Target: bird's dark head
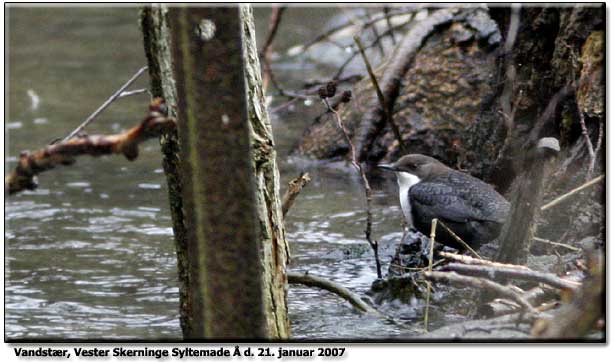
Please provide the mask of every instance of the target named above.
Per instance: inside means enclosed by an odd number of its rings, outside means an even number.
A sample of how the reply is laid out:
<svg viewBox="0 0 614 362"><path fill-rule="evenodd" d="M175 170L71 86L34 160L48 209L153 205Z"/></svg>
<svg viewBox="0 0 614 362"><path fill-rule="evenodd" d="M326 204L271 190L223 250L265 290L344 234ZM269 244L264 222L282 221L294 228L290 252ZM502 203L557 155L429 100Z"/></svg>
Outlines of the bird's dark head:
<svg viewBox="0 0 614 362"><path fill-rule="evenodd" d="M415 176L422 180L431 175L435 175L444 172L448 169L443 163L431 157L420 154L410 154L402 157L392 164L381 164L377 166L379 168L400 173L407 173Z"/></svg>

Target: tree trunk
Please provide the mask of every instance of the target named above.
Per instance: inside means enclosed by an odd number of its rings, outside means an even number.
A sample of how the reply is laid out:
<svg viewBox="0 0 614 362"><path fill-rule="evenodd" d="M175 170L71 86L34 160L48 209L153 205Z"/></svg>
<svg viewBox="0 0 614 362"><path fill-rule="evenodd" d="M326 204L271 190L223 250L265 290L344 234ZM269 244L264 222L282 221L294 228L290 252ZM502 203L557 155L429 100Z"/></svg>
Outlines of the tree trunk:
<svg viewBox="0 0 614 362"><path fill-rule="evenodd" d="M289 334L285 291L288 250L285 239L279 194L279 179L270 125L264 104L251 9L247 7L213 8L171 8L172 50L178 94L178 120L185 220L188 233L188 272L191 283L190 300L192 314L188 338L287 338Z"/></svg>
<svg viewBox="0 0 614 362"><path fill-rule="evenodd" d="M179 148L177 132L176 130L164 136L160 140L163 157L163 166L167 181L177 261L180 307L180 323L184 337L192 334L191 323L189 319L192 314L189 293L191 289L190 279L188 272L187 243L186 227L183 212L182 190L179 173ZM176 110L177 98L172 66L170 31L167 18L168 9L163 5L153 5L142 8L140 22L143 35L145 52L148 62L148 68L150 76L150 89L152 96L164 98L168 107L169 116L176 117Z"/></svg>

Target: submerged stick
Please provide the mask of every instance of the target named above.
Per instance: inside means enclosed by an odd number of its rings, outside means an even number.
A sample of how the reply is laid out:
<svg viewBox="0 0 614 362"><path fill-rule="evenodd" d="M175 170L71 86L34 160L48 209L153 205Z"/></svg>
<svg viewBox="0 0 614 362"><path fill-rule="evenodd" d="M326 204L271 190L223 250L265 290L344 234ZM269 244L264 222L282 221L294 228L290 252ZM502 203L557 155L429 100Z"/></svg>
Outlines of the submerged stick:
<svg viewBox="0 0 614 362"><path fill-rule="evenodd" d="M21 153L18 164L12 172L5 177L5 192L13 194L23 190L34 190L37 186L35 177L40 173L54 168L59 165L70 165L76 162L76 156L88 155L96 157L103 155L116 154L123 154L130 162L138 157L138 145L148 139L158 137L162 134L176 127L176 119L166 116L165 103L160 97L150 103L148 116L138 125L121 134L111 135L95 135L75 138L50 145L33 153L25 151Z"/></svg>
<svg viewBox="0 0 614 362"><path fill-rule="evenodd" d="M363 301L359 296L348 289L338 284L323 278L310 275L306 273L299 273L287 272L288 283L295 284L299 284L316 287L329 291L341 297L347 301L358 310L364 313L376 315L380 315L381 313Z"/></svg>

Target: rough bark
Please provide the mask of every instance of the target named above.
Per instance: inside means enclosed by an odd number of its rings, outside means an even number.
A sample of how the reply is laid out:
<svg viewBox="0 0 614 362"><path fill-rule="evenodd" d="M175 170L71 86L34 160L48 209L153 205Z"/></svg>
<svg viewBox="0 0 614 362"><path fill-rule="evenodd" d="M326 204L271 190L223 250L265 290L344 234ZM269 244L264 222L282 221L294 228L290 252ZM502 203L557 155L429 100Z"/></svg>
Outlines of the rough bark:
<svg viewBox="0 0 614 362"><path fill-rule="evenodd" d="M252 151L252 164L257 184L257 204L261 250L261 261L265 276L262 287L265 295L264 307L267 315L267 322L268 338L284 339L290 337L290 327L287 315L287 296L286 287L287 283L286 268L290 258L290 250L285 235L280 196L280 178L276 158L277 157L271 124L266 106L262 83L261 69L256 45L255 30L252 8L248 6L240 6L243 28L245 68L245 73L248 101L248 111L251 147Z"/></svg>
<svg viewBox="0 0 614 362"><path fill-rule="evenodd" d="M167 181L170 208L177 260L179 290L180 314L180 323L184 337L191 334L191 306L188 294L191 289L190 278L188 272L187 245L187 232L183 212L182 187L179 172L179 148L177 130L172 131L160 137L161 148L163 159L163 167ZM153 96L162 97L167 101L169 116L176 117L177 96L172 66L171 47L171 39L167 16L168 10L165 5L151 5L142 9L140 23L143 36L145 52L147 59L150 78L150 90Z"/></svg>
<svg viewBox="0 0 614 362"><path fill-rule="evenodd" d="M288 256L279 197L279 184L271 128L264 105L251 10L245 7L226 8L172 8L170 15L173 39L172 45L178 94L179 130L184 188L183 192L188 233L189 270L194 292L190 294L193 309L193 325L191 338L287 338L289 333L285 295L286 276L285 271Z"/></svg>

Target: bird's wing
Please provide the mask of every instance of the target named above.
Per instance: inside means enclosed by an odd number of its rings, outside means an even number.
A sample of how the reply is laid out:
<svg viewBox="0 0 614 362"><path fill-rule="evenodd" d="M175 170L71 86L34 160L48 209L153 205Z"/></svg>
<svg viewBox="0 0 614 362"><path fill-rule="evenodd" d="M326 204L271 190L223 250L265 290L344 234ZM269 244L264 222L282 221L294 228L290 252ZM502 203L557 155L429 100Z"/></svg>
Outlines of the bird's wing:
<svg viewBox="0 0 614 362"><path fill-rule="evenodd" d="M475 205L467 196L467 190L462 190L444 183L427 181L419 183L410 188L408 198L409 196L413 214L429 222L433 218L463 223L473 220L479 220L483 218L479 209L479 205Z"/></svg>
<svg viewBox="0 0 614 362"><path fill-rule="evenodd" d="M430 180L426 180L415 185L409 190L409 194L411 205L419 214L423 214L427 218L437 217L457 222L466 222L470 220L479 221L491 221L500 223L504 221L509 210L509 203L489 185L478 179L466 174L454 171L441 176L435 177Z"/></svg>

